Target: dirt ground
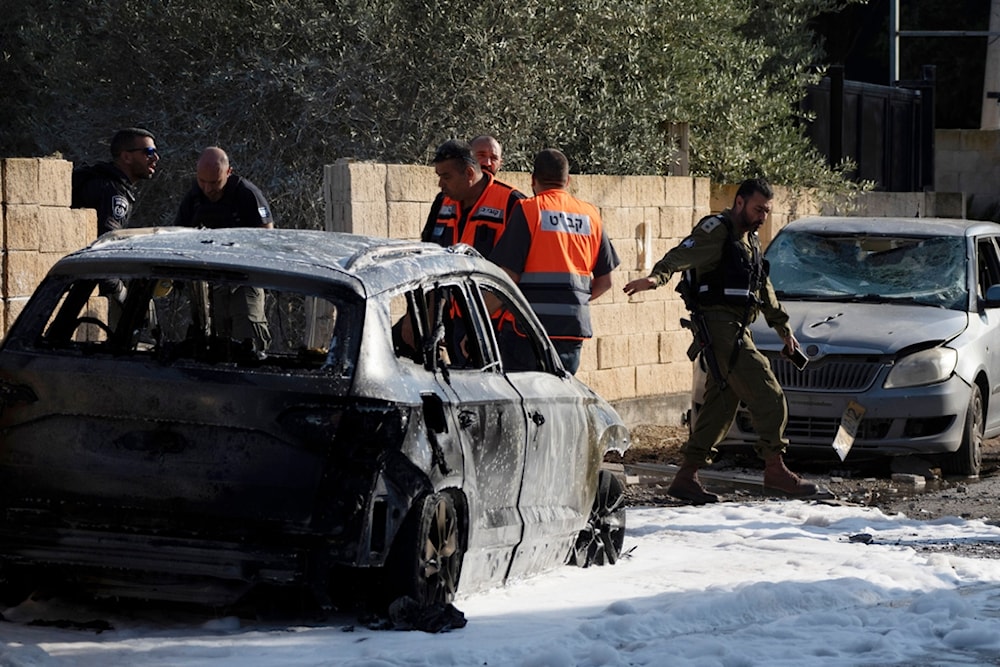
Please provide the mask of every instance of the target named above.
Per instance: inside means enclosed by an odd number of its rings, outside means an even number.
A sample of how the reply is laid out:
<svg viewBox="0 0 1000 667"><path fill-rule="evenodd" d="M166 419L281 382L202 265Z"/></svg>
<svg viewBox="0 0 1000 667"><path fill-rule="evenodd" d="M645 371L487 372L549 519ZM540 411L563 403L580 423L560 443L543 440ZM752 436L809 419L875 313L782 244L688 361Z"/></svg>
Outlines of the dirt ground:
<svg viewBox="0 0 1000 667"><path fill-rule="evenodd" d="M911 457L854 465L839 462L819 464L786 459L790 468L829 490L835 498L834 502L877 507L887 514L901 513L911 518L932 520L945 516L979 519L1000 523L1000 437L984 442L983 471L979 479L943 479L934 464ZM632 446L624 455L608 454L606 462L627 464L650 463L659 466L680 465L679 448L687 434L686 426L642 425L632 430ZM748 501L765 497L751 487L730 486L707 478L714 471L739 477L758 478L762 475L762 462L752 455L724 452L712 466L704 470L703 482L706 487L721 494L724 500L733 499ZM651 474L626 487L627 500L633 505L676 504L665 492L672 476ZM995 557L1000 557L1000 545L994 545Z"/></svg>

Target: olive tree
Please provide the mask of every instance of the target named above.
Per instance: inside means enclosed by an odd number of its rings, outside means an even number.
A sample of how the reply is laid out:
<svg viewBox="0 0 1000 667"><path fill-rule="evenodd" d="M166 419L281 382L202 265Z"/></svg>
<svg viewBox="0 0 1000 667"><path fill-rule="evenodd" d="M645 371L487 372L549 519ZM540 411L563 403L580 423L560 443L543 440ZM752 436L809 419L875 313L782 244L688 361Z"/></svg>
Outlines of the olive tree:
<svg viewBox="0 0 1000 667"><path fill-rule="evenodd" d="M156 178L144 187L140 212L148 224L170 221L201 147L217 143L229 152L236 169L263 187L284 226L320 226L322 166L340 157L426 164L437 143L491 132L503 141L508 169L529 169L532 154L545 146L560 147L570 158L575 173L667 174L673 150L663 124L675 121L689 125L692 172L728 182L759 174L781 183L841 194L852 186L809 145L799 104L807 85L821 77L823 54L807 21L853 0L719 0L568 0L562 3L447 0L139 0L98 1L0 0L0 30L5 67L0 73L9 121L0 127L0 148L5 156L59 153L76 162L106 159L107 140L116 128L138 124L156 133L162 157Z"/></svg>

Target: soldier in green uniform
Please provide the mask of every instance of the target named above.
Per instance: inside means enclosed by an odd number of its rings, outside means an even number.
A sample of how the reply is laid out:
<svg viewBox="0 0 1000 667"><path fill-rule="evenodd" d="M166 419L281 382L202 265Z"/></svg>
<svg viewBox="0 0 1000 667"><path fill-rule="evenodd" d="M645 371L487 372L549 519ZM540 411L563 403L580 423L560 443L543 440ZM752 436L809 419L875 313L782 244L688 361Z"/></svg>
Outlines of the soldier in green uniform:
<svg viewBox="0 0 1000 667"><path fill-rule="evenodd" d="M788 419L784 395L765 356L755 347L748 326L760 313L783 340L789 353L800 347L787 324L789 317L778 301L764 268L757 232L771 210L772 189L764 179L744 180L737 192L731 209L703 218L688 237L656 263L650 276L630 281L623 289L629 295L664 285L675 272L685 272L678 289L692 313L697 341L709 367L704 402L696 417L690 437L682 448L684 461L667 492L674 497L695 504L718 502L718 496L705 490L697 476L698 469L712 462L718 446L733 422L740 400L748 407L758 438L754 449L765 462L764 488L795 497L815 495L819 489L788 470L781 457L788 443L783 433Z"/></svg>

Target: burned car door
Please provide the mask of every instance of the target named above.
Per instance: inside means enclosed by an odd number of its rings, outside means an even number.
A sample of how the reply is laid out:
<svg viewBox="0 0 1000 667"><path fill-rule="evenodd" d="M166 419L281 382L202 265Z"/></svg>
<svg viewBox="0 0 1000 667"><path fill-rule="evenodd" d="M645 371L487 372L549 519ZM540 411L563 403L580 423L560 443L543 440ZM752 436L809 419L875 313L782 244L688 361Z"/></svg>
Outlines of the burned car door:
<svg viewBox="0 0 1000 667"><path fill-rule="evenodd" d="M506 577L510 561L522 535L522 520L516 506L524 467L525 425L520 396L503 375L495 351L484 337L483 326L470 309L465 285L461 279L442 280L422 287L416 295L417 309L425 320L410 323L400 329L422 332L418 360L433 374L436 400L448 416L433 437L440 441L455 439L464 453L463 490L468 506L468 546L462 567L463 579L476 582L478 587L501 584ZM412 335L408 334L402 348L412 347Z"/></svg>
<svg viewBox="0 0 1000 667"><path fill-rule="evenodd" d="M506 376L521 398L527 425L524 470L518 506L524 523L524 534L509 573L511 578L563 564L578 533L586 522L594 497L601 457L588 426L588 397L576 380L558 365L554 352L536 318L528 315L526 302L513 297L504 286L483 281L480 286L485 303L500 304L501 319L497 341Z"/></svg>

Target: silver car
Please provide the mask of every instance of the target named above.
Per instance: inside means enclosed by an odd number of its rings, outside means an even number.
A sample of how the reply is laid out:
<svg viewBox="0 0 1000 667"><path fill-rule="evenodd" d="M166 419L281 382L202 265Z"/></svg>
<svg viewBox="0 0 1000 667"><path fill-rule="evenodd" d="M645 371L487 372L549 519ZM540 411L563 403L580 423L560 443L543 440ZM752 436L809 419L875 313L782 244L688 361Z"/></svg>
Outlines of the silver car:
<svg viewBox="0 0 1000 667"><path fill-rule="evenodd" d="M776 293L791 317L790 324L809 361L801 371L781 354L782 342L761 316L751 327L755 343L767 357L786 394L790 420L786 431L792 453L818 457L836 452L843 460L914 454L935 459L946 475L976 476L980 473L982 440L1000 434L1000 402L993 401L1000 378L1000 292L1000 225L992 222L941 219L814 217L794 221L779 232L764 254ZM756 438L749 413L742 408L722 445L751 444ZM694 418L701 403L705 373L702 363L696 364L693 404Z"/></svg>

